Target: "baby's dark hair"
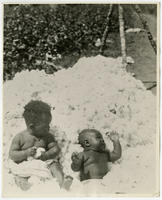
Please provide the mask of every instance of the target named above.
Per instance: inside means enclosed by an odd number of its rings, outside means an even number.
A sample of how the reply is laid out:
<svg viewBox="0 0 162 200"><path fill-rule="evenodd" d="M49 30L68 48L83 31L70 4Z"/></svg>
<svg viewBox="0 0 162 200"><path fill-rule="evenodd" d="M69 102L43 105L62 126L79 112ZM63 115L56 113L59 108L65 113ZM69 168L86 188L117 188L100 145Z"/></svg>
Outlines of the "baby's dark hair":
<svg viewBox="0 0 162 200"><path fill-rule="evenodd" d="M84 129L79 133L78 140L79 143L84 149L85 145L85 138L87 134L88 136L88 133L93 132L94 133L101 134L98 130L94 129Z"/></svg>
<svg viewBox="0 0 162 200"><path fill-rule="evenodd" d="M41 121L41 114L43 113L47 113L45 114L49 115L49 122L51 121L52 117L51 112L51 108L48 104L38 100L31 100L26 106L25 104L23 116L27 125L34 124L38 122L40 119Z"/></svg>

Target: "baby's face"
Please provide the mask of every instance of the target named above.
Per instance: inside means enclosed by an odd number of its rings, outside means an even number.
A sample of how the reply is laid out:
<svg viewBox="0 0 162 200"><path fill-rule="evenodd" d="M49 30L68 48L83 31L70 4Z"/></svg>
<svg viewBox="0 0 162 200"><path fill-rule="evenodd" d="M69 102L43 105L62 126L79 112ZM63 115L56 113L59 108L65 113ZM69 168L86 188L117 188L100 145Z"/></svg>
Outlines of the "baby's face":
<svg viewBox="0 0 162 200"><path fill-rule="evenodd" d="M33 125L32 131L33 129L33 134L37 136L41 136L39 137L46 135L49 131L50 126L49 125L51 120L49 116L50 115L45 114L47 113L42 113L39 121Z"/></svg>
<svg viewBox="0 0 162 200"><path fill-rule="evenodd" d="M88 141L91 147L92 148L96 150L103 150L101 151L105 150L105 143L103 138L101 134L99 133L90 132L88 135Z"/></svg>

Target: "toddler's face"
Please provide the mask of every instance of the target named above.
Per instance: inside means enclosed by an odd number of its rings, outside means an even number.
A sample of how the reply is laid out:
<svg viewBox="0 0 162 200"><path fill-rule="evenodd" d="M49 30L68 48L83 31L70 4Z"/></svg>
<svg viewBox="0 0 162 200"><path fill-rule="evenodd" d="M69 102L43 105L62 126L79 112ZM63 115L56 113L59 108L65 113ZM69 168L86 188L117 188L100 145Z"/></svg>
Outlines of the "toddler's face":
<svg viewBox="0 0 162 200"><path fill-rule="evenodd" d="M34 124L32 128L33 132L34 135L38 136L42 136L47 135L45 134L49 132L49 130L50 126L49 126L51 119L49 115L45 113L42 113L40 117L40 120L36 123Z"/></svg>
<svg viewBox="0 0 162 200"><path fill-rule="evenodd" d="M99 133L90 132L88 137L88 141L91 147L96 150L105 150L105 143L103 138L101 134Z"/></svg>

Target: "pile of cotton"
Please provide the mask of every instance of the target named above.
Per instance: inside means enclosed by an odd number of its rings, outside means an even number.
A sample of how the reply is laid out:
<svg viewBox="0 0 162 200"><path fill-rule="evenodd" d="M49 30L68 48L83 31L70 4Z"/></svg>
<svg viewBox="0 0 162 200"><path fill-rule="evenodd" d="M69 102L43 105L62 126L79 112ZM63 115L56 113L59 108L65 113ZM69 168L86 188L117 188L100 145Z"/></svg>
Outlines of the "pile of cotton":
<svg viewBox="0 0 162 200"><path fill-rule="evenodd" d="M68 175L77 176L71 171L70 167L71 159L70 159L72 151L81 151L82 149L77 143L78 132L83 129L88 128L94 128L100 130L109 146L112 151L112 145L105 133L111 131L118 131L122 146L123 152L133 148L133 151L140 146L145 147L151 145L155 149L156 123L156 98L151 92L146 90L142 82L133 77L122 68L121 58L107 58L99 55L95 57L82 58L71 68L63 69L52 75L48 75L43 71L25 71L16 74L14 79L4 83L4 127L3 144L4 160L7 159L9 146L12 139L15 134L25 129L25 124L22 116L23 108L31 99L36 100L41 100L49 104L52 108L52 116L51 129L62 149L61 161L65 172ZM124 156L119 163L124 163Z"/></svg>

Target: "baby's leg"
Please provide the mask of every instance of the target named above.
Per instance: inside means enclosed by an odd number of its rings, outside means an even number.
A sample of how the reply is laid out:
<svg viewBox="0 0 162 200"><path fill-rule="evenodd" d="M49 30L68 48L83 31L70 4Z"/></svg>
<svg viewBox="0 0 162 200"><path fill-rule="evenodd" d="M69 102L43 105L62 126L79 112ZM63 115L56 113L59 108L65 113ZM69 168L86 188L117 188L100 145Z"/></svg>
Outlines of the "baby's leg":
<svg viewBox="0 0 162 200"><path fill-rule="evenodd" d="M16 176L13 178L15 178L15 182L17 186L21 188L21 189L25 191L29 189L31 186L31 185L28 181L28 177L24 177Z"/></svg>

